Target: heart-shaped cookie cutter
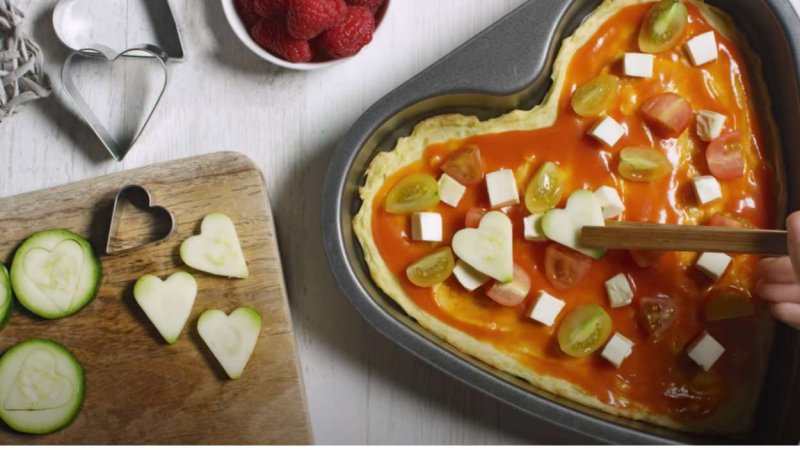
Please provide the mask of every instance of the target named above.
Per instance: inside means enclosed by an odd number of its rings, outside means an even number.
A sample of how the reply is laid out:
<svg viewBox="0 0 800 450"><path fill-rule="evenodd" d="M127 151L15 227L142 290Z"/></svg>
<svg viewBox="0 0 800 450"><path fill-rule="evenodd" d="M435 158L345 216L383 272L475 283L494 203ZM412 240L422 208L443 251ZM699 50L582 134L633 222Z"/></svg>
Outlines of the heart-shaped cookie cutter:
<svg viewBox="0 0 800 450"><path fill-rule="evenodd" d="M168 208L154 204L152 196L148 190L140 185L127 185L121 189L115 197L106 245L106 255L115 255L139 249L165 241L175 234L177 230L177 226L175 218ZM128 248L116 249L113 245L120 219L120 211L121 203L124 199L132 197L135 191L144 195L147 200L147 207L152 210L157 210L167 214L170 221L170 229L166 235L156 240Z"/></svg>
<svg viewBox="0 0 800 450"><path fill-rule="evenodd" d="M156 110L166 90L169 79L167 65L169 58L163 50L156 46L149 44L140 44L118 53L105 46L97 44L90 48L77 50L69 54L61 70L61 78L62 84L67 94L81 115L116 161L122 161L132 148L143 132ZM105 126L101 123L84 99L71 77L72 62L75 56L79 55L84 57L103 58L112 63L121 57L134 52L143 52L150 55L158 61L164 73L164 82L161 90L145 121L136 133L128 146L123 148L107 130Z"/></svg>

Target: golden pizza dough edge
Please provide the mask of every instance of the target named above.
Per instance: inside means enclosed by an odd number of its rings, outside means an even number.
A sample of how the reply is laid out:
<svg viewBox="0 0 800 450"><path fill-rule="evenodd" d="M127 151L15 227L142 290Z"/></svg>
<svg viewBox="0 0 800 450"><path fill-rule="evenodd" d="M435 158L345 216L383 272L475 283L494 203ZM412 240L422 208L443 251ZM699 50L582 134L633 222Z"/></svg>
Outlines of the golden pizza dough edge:
<svg viewBox="0 0 800 450"><path fill-rule="evenodd" d="M531 130L551 126L557 118L559 98L566 79L566 73L573 54L591 38L603 23L624 7L641 3L649 3L654 0L605 0L570 37L564 40L553 66L552 86L542 103L529 111L516 110L497 118L481 122L476 117L454 114L433 117L418 123L410 136L399 139L394 151L379 153L368 166L366 183L359 189L363 204L353 221L353 228L361 245L365 259L375 283L409 315L422 326L463 352L501 370L523 379L536 387L589 407L617 416L651 423L675 430L711 434L744 435L752 429L755 410L766 370L772 336L773 321L767 316L762 326L769 332L763 337L765 351L759 361L759 376L751 382L752 389L741 389L739 395L709 418L681 423L663 415L649 413L644 405L635 405L627 409L613 407L588 394L578 386L560 379L536 373L490 344L481 341L435 318L423 310L407 295L382 258L372 235L372 221L373 201L386 179L402 168L421 159L426 148L430 145L473 136L519 130ZM744 52L748 61L748 73L753 94L749 100L756 96L767 100L756 104L760 117L764 142L775 149L773 161L780 198L778 216L785 211L785 183L777 128L769 106L769 99L760 69L760 61L725 13L698 0L686 0L698 6L711 25L724 36L738 45Z"/></svg>

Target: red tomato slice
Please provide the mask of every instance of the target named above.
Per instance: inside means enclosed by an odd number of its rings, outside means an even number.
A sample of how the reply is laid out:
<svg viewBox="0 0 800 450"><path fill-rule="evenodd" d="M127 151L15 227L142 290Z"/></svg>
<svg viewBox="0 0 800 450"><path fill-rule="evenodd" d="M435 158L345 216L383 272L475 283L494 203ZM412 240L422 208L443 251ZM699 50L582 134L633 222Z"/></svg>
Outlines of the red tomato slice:
<svg viewBox="0 0 800 450"><path fill-rule="evenodd" d="M752 224L751 224L745 219L736 217L728 213L717 213L710 219L709 226L715 227L736 228L753 228Z"/></svg>
<svg viewBox="0 0 800 450"><path fill-rule="evenodd" d="M658 262L665 252L661 251L653 250L629 250L629 254L637 265L642 268L648 268L653 266L658 263Z"/></svg>
<svg viewBox="0 0 800 450"><path fill-rule="evenodd" d="M639 317L641 325L653 338L657 338L669 329L675 322L677 318L677 305L670 297L646 297L639 300Z"/></svg>
<svg viewBox="0 0 800 450"><path fill-rule="evenodd" d="M547 247L545 255L545 270L547 277L553 286L558 290L565 291L574 287L585 277L592 265L593 259L566 247L560 244L552 243Z"/></svg>
<svg viewBox="0 0 800 450"><path fill-rule="evenodd" d="M452 154L442 163L440 167L442 171L450 176L463 185L471 185L479 183L483 178L483 165L479 148L473 145Z"/></svg>
<svg viewBox="0 0 800 450"><path fill-rule="evenodd" d="M531 281L529 276L525 270L519 266L515 264L514 267L513 279L511 283L502 283L495 281L488 287L486 293L488 297L503 306L516 306L522 303L529 293L531 286Z"/></svg>
<svg viewBox="0 0 800 450"><path fill-rule="evenodd" d="M688 127L691 121L693 113L691 105L679 95L672 93L663 93L648 100L642 107L642 113L646 122L655 132L663 137L677 137Z"/></svg>
<svg viewBox="0 0 800 450"><path fill-rule="evenodd" d="M465 223L466 228L478 228L480 222L483 217L487 212L484 208L476 207L471 207L466 214Z"/></svg>
<svg viewBox="0 0 800 450"><path fill-rule="evenodd" d="M706 151L706 156L710 172L717 178L722 180L739 178L744 175L744 160L743 149L741 141L741 133L738 131L734 131L725 134L710 143Z"/></svg>

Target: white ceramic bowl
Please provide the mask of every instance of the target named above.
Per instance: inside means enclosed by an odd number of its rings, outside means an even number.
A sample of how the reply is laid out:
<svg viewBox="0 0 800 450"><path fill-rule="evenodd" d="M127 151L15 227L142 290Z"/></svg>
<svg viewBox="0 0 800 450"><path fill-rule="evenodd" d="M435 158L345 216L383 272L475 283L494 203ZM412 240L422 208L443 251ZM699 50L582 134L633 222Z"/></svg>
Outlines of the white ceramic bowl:
<svg viewBox="0 0 800 450"><path fill-rule="evenodd" d="M239 15L235 4L235 0L221 0L225 15L231 27L237 36L250 50L263 59L282 67L295 70L315 70L334 66L349 60L356 56L335 59L328 61L320 62L292 63L273 54L259 46L250 36L247 28ZM376 35L387 14L390 6L391 0L386 0L376 14L376 19L375 33ZM365 48L373 44L369 43Z"/></svg>

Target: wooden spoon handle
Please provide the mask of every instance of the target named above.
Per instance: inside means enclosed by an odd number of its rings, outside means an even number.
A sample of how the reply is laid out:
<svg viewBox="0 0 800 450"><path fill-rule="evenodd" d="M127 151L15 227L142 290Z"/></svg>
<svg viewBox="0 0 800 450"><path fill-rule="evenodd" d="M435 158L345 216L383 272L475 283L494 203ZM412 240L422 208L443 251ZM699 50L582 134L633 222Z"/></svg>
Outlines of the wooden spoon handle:
<svg viewBox="0 0 800 450"><path fill-rule="evenodd" d="M776 230L742 229L703 226L671 225L637 222L607 222L605 227L584 227L581 234L580 242L583 246L595 248L710 252L775 255L787 255L788 251L786 231Z"/></svg>

